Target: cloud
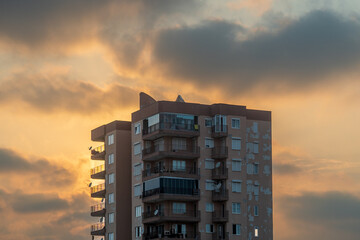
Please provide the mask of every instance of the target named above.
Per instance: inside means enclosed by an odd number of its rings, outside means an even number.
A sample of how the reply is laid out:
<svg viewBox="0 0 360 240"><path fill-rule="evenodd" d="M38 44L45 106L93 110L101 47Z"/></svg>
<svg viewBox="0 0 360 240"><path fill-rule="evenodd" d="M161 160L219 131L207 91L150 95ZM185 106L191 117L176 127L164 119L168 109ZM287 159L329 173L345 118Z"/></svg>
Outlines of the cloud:
<svg viewBox="0 0 360 240"><path fill-rule="evenodd" d="M101 112L108 113L120 108L130 108L135 106L137 102L138 92L127 87L122 86L116 83L110 84L103 88L87 82L69 79L65 76L50 76L37 74L29 75L25 73L21 73L4 82L0 83L0 105L9 105L9 103L22 103L44 113L48 113L57 111L61 111L84 114L92 114Z"/></svg>
<svg viewBox="0 0 360 240"><path fill-rule="evenodd" d="M273 164L274 173L276 174L283 175L290 175L298 173L302 171L303 170L299 167L295 165L291 164Z"/></svg>
<svg viewBox="0 0 360 240"><path fill-rule="evenodd" d="M272 88L282 84L286 86L296 87L309 86L333 73L356 69L360 61L360 33L360 25L359 21L342 17L331 12L321 11L314 11L290 23L279 31L258 31L254 34L252 29L246 29L242 26L234 23L222 20L206 21L199 25L193 26L184 26L180 28L167 29L160 32L154 44L153 55L154 63L171 78L196 83L202 86L216 85L220 82L229 89L237 93L259 85L268 86Z"/></svg>

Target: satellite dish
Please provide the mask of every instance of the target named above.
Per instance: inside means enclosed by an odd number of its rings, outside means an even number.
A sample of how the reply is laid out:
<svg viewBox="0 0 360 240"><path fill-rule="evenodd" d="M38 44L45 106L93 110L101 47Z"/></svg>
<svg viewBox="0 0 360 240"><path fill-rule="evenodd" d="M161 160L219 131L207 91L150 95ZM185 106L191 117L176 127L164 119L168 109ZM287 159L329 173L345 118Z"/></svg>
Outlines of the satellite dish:
<svg viewBox="0 0 360 240"><path fill-rule="evenodd" d="M154 212L154 215L157 216L159 211L158 210L157 208Z"/></svg>
<svg viewBox="0 0 360 240"><path fill-rule="evenodd" d="M90 188L92 186L92 182L90 182L89 185Z"/></svg>
<svg viewBox="0 0 360 240"><path fill-rule="evenodd" d="M105 198L102 198L101 202L104 202Z"/></svg>
<svg viewBox="0 0 360 240"><path fill-rule="evenodd" d="M103 217L101 217L100 220L101 224L103 221Z"/></svg>
<svg viewBox="0 0 360 240"><path fill-rule="evenodd" d="M92 148L92 146L91 146L87 149L91 150Z"/></svg>
<svg viewBox="0 0 360 240"><path fill-rule="evenodd" d="M221 162L217 162L215 166L217 168L219 168L221 166Z"/></svg>

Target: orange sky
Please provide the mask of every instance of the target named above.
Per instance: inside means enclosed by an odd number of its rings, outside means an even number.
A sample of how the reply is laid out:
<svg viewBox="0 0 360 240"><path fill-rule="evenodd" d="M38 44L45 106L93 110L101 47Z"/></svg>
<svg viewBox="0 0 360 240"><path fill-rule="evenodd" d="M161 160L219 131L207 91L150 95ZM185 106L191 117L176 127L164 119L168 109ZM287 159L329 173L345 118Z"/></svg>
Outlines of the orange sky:
<svg viewBox="0 0 360 240"><path fill-rule="evenodd" d="M236 0L220 1L135 0L74 1L40 1L30 2L23 0L0 3L0 215L0 232L3 240L89 239L89 226L94 220L89 217L90 198L88 193L89 169L94 163L89 160L90 130L102 124L115 120L130 120L130 113L138 108L138 92L145 91L158 100L175 100L180 93L187 102L215 103L223 102L272 111L273 128L274 202L274 235L276 240L325 239L355 239L359 236L360 212L360 152L359 147L360 123L360 4L355 1Z"/></svg>

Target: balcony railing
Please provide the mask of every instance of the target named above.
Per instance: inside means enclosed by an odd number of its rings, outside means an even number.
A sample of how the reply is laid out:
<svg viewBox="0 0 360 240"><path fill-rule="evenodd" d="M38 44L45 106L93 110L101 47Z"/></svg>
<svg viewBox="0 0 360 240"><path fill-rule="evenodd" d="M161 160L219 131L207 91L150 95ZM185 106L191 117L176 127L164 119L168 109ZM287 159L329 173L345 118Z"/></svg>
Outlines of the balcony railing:
<svg viewBox="0 0 360 240"><path fill-rule="evenodd" d="M181 209L174 209L166 208L161 210L146 212L143 213L143 223L157 222L164 221L173 221L192 222L196 222L200 221L200 211L189 210Z"/></svg>
<svg viewBox="0 0 360 240"><path fill-rule="evenodd" d="M196 201L200 200L199 189L176 188L172 188L169 187L165 188L160 188L149 190L143 192L142 197L143 202L155 202L161 200L171 200L192 201Z"/></svg>
<svg viewBox="0 0 360 240"><path fill-rule="evenodd" d="M151 135L154 134L158 133L165 136L170 134L170 135L174 134L179 135L183 135L184 137L189 136L187 137L195 136L199 135L199 130L200 126L197 124L185 124L165 123L158 123L156 124L151 126L143 129L143 136L147 138Z"/></svg>
<svg viewBox="0 0 360 240"><path fill-rule="evenodd" d="M229 213L226 209L225 211L219 210L221 211L214 211L212 214L212 218L213 222L226 222L228 221Z"/></svg>
<svg viewBox="0 0 360 240"><path fill-rule="evenodd" d="M187 231L183 233L175 233L174 229L170 231L166 231L162 232L161 233L156 231L151 233L146 233L146 232L142 235L142 239L144 240L157 239L185 239L196 240L200 240L200 235L198 232L188 231Z"/></svg>
<svg viewBox="0 0 360 240"><path fill-rule="evenodd" d="M228 130L227 125L216 125L218 126L213 126L212 129L212 136L213 138L226 137L228 134Z"/></svg>
<svg viewBox="0 0 360 240"><path fill-rule="evenodd" d="M228 168L221 166L218 168L216 168L212 169L212 179L216 180L220 180L227 179L228 177Z"/></svg>
<svg viewBox="0 0 360 240"><path fill-rule="evenodd" d="M166 167L162 168L156 167L152 167L154 168L147 169L142 172L143 176L143 178L155 176L185 176L200 177L200 169L198 168L188 167L182 168Z"/></svg>
<svg viewBox="0 0 360 240"><path fill-rule="evenodd" d="M225 190L226 189L222 189L218 191L215 191L217 190L212 191L212 200L215 201L227 201L229 197L228 191L227 189Z"/></svg>
<svg viewBox="0 0 360 240"><path fill-rule="evenodd" d="M227 158L228 156L228 147L226 146L219 146L212 148L212 153L211 153L212 158L217 159Z"/></svg>
<svg viewBox="0 0 360 240"><path fill-rule="evenodd" d="M197 146L189 144L162 144L158 145L154 145L150 147L145 148L142 152L143 156L143 160L157 160L161 158L168 157L180 157L184 159L191 159L198 158L200 153L200 148Z"/></svg>
<svg viewBox="0 0 360 240"><path fill-rule="evenodd" d="M103 164L104 165L100 165L95 167L90 170L90 176L95 179L104 179L105 177L105 165ZM101 174L102 173L104 174Z"/></svg>
<svg viewBox="0 0 360 240"><path fill-rule="evenodd" d="M90 188L91 197L97 198L101 198L105 197L105 183L104 183L97 185Z"/></svg>
<svg viewBox="0 0 360 240"><path fill-rule="evenodd" d="M105 158L105 145L103 145L105 144L101 145L91 150L91 159L96 160L104 160Z"/></svg>
<svg viewBox="0 0 360 240"><path fill-rule="evenodd" d="M104 235L105 233L105 223L99 223L91 225L91 235Z"/></svg>
<svg viewBox="0 0 360 240"><path fill-rule="evenodd" d="M101 203L91 206L91 216L104 216L105 214L105 203Z"/></svg>
<svg viewBox="0 0 360 240"><path fill-rule="evenodd" d="M221 233L216 232L212 234L212 240L229 240L229 234L228 232L222 233Z"/></svg>

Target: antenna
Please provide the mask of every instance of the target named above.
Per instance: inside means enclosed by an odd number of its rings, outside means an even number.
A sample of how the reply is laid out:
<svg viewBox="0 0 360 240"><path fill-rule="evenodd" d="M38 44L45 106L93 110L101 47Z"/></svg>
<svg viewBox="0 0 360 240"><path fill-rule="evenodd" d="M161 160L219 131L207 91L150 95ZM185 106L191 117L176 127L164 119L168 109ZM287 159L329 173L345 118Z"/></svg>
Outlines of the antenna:
<svg viewBox="0 0 360 240"><path fill-rule="evenodd" d="M92 186L92 182L90 182L88 186L91 187Z"/></svg>
<svg viewBox="0 0 360 240"><path fill-rule="evenodd" d="M217 162L215 166L217 168L219 168L221 166L221 162Z"/></svg>
<svg viewBox="0 0 360 240"><path fill-rule="evenodd" d="M154 215L157 216L159 211L158 210L157 208L154 212Z"/></svg>

